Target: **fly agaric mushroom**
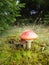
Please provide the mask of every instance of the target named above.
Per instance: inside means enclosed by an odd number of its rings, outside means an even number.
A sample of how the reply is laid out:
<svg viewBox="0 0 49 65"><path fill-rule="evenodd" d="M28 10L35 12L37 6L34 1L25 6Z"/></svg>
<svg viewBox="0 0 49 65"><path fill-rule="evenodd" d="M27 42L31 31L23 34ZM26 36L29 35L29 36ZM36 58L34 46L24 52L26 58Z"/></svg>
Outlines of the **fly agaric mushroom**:
<svg viewBox="0 0 49 65"><path fill-rule="evenodd" d="M30 49L31 47L31 42L39 37L38 36L38 35L31 30L26 30L28 31L24 31L20 36L21 41L26 41L28 43L21 43L25 45L22 45L26 47L27 44L27 49Z"/></svg>

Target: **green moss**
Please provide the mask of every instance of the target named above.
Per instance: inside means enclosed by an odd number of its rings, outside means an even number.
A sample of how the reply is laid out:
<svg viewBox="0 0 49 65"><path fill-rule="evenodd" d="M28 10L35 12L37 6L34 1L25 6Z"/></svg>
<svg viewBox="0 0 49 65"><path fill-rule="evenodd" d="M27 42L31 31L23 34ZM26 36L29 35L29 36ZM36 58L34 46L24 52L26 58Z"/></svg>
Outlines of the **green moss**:
<svg viewBox="0 0 49 65"><path fill-rule="evenodd" d="M48 35L49 31L49 27L46 27L46 28L43 26L38 27L40 26L38 25L37 24L35 28L35 26L26 26L22 28L23 27L18 28L20 27L15 28L15 27L12 29L8 31L7 31L6 35L3 35L0 39L0 65L49 65L49 33ZM32 42L32 46L30 50L25 49L21 46L19 45L17 48L17 44L20 44L20 40L19 37L20 33L24 31L23 30L29 29L27 28L32 29L38 34L39 38L39 39ZM40 45L41 43L45 43L46 45L45 49L42 51L41 50L41 46ZM9 39L11 42L11 39L14 39L14 43L9 43Z"/></svg>

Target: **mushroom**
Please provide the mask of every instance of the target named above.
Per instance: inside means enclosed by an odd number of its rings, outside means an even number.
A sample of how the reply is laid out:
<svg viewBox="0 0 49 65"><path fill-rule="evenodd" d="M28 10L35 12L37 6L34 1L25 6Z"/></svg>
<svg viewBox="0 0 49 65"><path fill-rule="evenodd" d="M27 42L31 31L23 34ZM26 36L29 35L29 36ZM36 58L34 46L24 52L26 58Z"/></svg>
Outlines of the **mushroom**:
<svg viewBox="0 0 49 65"><path fill-rule="evenodd" d="M31 42L39 37L38 36L38 35L31 30L26 30L28 31L24 31L20 36L21 41L26 41L28 43L21 43L25 45L22 45L26 47L27 44L27 49L30 49L31 47Z"/></svg>
<svg viewBox="0 0 49 65"><path fill-rule="evenodd" d="M45 48L47 46L45 45L47 44L43 43L41 44L40 44L42 52Z"/></svg>

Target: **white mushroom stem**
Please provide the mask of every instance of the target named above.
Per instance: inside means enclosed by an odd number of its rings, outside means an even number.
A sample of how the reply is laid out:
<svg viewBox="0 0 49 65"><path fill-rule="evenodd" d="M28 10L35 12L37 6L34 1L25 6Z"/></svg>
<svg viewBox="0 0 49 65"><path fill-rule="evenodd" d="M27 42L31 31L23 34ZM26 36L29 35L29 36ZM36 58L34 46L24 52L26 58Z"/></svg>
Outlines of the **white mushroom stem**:
<svg viewBox="0 0 49 65"><path fill-rule="evenodd" d="M23 48L25 49L26 48L26 44L23 44Z"/></svg>
<svg viewBox="0 0 49 65"><path fill-rule="evenodd" d="M42 47L42 52L45 48L46 47Z"/></svg>
<svg viewBox="0 0 49 65"><path fill-rule="evenodd" d="M32 40L27 40L27 49L31 49L31 44Z"/></svg>
<svg viewBox="0 0 49 65"><path fill-rule="evenodd" d="M44 44L41 44L41 49L43 52L44 48L45 50L46 44L42 43Z"/></svg>

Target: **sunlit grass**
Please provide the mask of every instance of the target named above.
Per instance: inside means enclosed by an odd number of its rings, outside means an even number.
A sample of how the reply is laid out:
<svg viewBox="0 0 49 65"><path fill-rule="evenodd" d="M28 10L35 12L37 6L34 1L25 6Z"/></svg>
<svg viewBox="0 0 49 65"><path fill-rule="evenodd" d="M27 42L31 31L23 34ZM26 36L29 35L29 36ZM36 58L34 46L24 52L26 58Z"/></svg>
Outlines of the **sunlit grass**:
<svg viewBox="0 0 49 65"><path fill-rule="evenodd" d="M25 26L15 26L9 30L8 29L5 33L4 31L4 35L3 33L1 37L0 35L0 65L49 65L49 26L39 25L29 25ZM32 30L36 33L37 33L39 38L38 39L38 40L33 41L31 50L24 49L24 48L20 46L17 48L16 45L17 44L11 44L7 41L12 38L16 40L16 43L17 43L21 42L19 40L19 35L24 31L29 29ZM41 46L40 45L41 43L45 43L46 45L46 49L45 47L44 51L41 51Z"/></svg>

